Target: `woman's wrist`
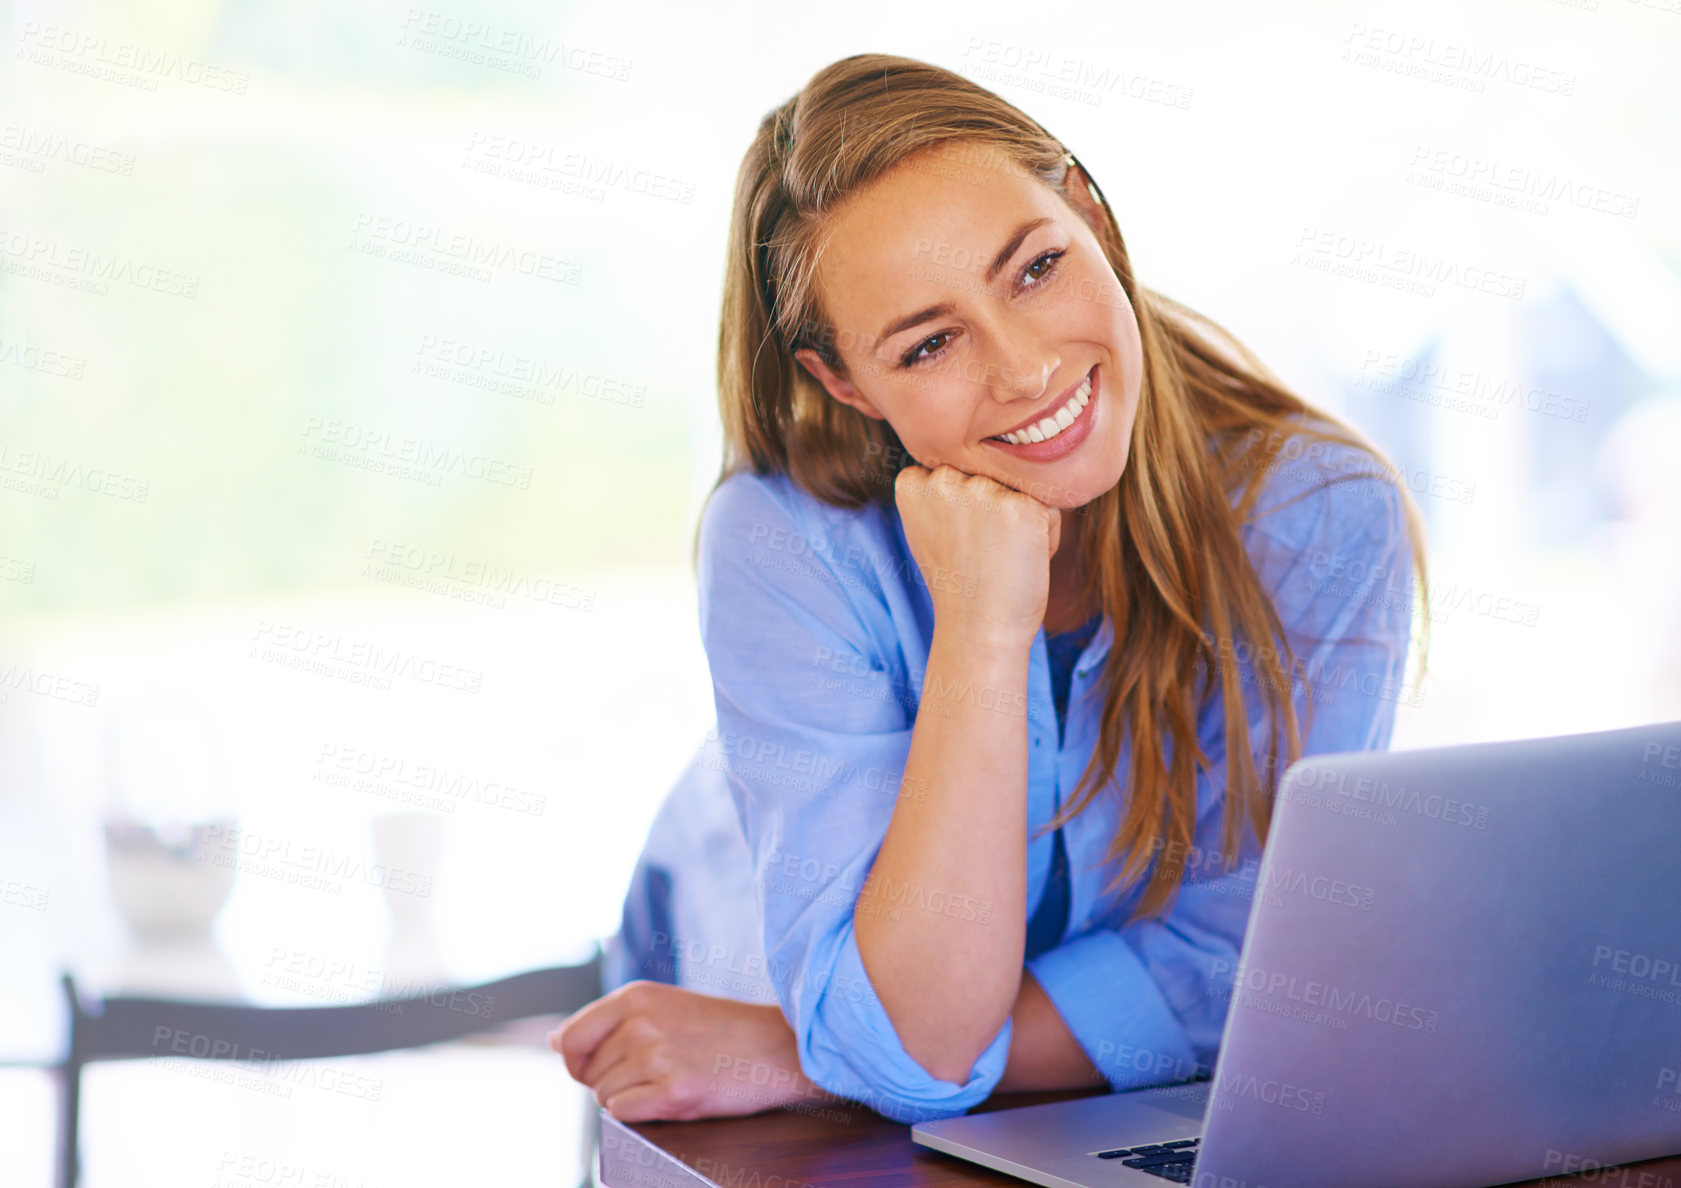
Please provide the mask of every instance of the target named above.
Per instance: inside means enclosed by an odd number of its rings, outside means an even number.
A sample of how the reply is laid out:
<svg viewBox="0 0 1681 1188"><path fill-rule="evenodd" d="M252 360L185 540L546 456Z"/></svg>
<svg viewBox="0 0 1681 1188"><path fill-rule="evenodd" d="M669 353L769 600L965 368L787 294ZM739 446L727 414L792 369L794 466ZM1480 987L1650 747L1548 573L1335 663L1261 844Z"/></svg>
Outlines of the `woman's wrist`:
<svg viewBox="0 0 1681 1188"><path fill-rule="evenodd" d="M772 1080L786 1084L794 1094L803 1097L828 1097L826 1093L804 1075L799 1058L797 1038L778 1004L754 1004L751 1008L757 1016L759 1025L764 1037L763 1050L776 1054L769 1072ZM753 1069L745 1069L745 1073L751 1082L755 1074ZM787 1073L787 1079L777 1076L778 1072Z"/></svg>
<svg viewBox="0 0 1681 1188"><path fill-rule="evenodd" d="M942 642L949 644L966 661L1013 663L1025 658L1030 651L1036 632L1025 634L1019 629L1010 629L983 620L952 616L942 620L937 615L930 649Z"/></svg>

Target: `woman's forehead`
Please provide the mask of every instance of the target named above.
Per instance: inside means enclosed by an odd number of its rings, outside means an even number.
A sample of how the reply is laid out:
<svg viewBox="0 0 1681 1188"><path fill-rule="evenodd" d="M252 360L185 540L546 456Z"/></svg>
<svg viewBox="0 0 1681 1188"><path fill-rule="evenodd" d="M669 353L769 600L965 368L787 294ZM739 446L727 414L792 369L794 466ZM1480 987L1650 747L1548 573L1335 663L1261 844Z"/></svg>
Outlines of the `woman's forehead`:
<svg viewBox="0 0 1681 1188"><path fill-rule="evenodd" d="M902 163L851 198L835 215L824 237L817 273L827 307L839 318L843 308L861 302L878 307L883 292L904 294L956 287L987 287L987 273L1024 223L1036 220L1062 221L1070 211L1053 190L1021 168L990 167L985 186Z"/></svg>

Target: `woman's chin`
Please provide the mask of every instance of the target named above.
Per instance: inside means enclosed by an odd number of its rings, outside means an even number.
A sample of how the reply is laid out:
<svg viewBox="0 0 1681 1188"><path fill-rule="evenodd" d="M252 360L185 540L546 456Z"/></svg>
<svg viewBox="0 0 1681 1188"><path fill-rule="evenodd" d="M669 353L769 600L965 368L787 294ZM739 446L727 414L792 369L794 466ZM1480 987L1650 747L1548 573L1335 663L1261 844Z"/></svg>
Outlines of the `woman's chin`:
<svg viewBox="0 0 1681 1188"><path fill-rule="evenodd" d="M998 468L1001 472L988 474L997 482L1031 496L1046 506L1071 511L1092 503L1118 484L1125 467L1124 456L1120 468L1105 467L1102 474L1074 473L1065 476L1056 474L1053 467L1042 477L1017 474Z"/></svg>

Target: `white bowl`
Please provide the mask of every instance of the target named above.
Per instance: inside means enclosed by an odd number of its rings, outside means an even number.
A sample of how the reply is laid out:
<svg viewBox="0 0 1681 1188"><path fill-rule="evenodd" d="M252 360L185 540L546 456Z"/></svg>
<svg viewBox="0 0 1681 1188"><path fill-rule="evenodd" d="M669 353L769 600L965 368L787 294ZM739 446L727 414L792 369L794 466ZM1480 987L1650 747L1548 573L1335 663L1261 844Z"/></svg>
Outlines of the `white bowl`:
<svg viewBox="0 0 1681 1188"><path fill-rule="evenodd" d="M119 913L136 932L146 935L194 934L206 932L230 895L236 867L219 848L209 845L212 838L229 836L238 821L230 817L160 831L156 824L129 819L110 819L104 823L108 879L112 896Z"/></svg>

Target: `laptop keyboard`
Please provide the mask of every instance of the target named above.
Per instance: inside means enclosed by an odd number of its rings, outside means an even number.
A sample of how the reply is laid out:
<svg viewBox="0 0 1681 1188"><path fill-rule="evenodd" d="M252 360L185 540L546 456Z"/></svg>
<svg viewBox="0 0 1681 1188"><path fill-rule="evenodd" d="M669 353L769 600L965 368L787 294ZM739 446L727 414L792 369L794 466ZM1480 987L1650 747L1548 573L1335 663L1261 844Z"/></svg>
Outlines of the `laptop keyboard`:
<svg viewBox="0 0 1681 1188"><path fill-rule="evenodd" d="M1141 1170L1175 1183L1188 1184L1192 1182L1192 1173L1200 1139L1194 1138L1169 1142L1095 1152L1096 1157L1103 1159L1121 1159L1123 1166Z"/></svg>

